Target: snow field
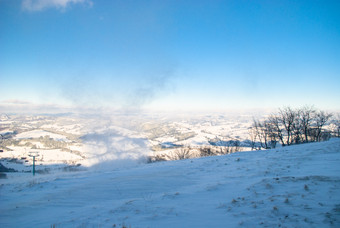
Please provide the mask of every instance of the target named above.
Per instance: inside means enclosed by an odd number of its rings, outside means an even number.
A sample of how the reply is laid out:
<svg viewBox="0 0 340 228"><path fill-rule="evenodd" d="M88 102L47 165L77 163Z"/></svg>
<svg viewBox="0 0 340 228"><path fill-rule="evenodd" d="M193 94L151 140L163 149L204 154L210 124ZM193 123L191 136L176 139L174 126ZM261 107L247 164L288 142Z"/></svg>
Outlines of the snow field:
<svg viewBox="0 0 340 228"><path fill-rule="evenodd" d="M15 139L23 139L36 138L48 136L53 139L57 141L69 141L66 136L49 132L48 131L40 130L33 130L31 131L27 131L19 134L15 136Z"/></svg>
<svg viewBox="0 0 340 228"><path fill-rule="evenodd" d="M18 180L13 173L1 186L0 227L48 227L52 225L59 227L120 227L124 224L133 227L275 227L340 227L340 142L337 138L330 141L285 147L273 150L236 153L224 156L136 165L128 168L115 168L114 163L111 169L90 169L86 171L71 173L62 173L50 175L37 175L34 179L30 174Z"/></svg>
<svg viewBox="0 0 340 228"><path fill-rule="evenodd" d="M55 165L59 166L61 164L67 165L76 164L83 161L85 159L79 155L69 152L58 149L32 149L27 147L13 146L8 146L13 151L5 151L1 153L1 157L9 159L17 159L17 162L2 162L7 168L13 168L19 172L24 171L28 171L32 170L31 166L33 162L33 158L29 156L31 152L37 152L39 156L36 157L36 170L44 169Z"/></svg>

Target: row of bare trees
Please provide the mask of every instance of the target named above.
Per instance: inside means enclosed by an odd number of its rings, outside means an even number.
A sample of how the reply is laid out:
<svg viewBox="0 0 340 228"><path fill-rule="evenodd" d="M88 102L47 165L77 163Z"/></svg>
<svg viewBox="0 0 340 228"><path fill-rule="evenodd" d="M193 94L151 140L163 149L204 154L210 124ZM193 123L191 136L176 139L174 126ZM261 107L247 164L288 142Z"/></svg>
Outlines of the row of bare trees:
<svg viewBox="0 0 340 228"><path fill-rule="evenodd" d="M224 146L211 146L191 147L189 146L178 148L170 152L166 152L162 154L158 154L154 156L150 156L147 158L147 162L149 163L161 161L178 160L179 160L202 157L212 156L223 155L234 153L240 151L241 151L241 147L240 141L236 140L235 141L231 140Z"/></svg>
<svg viewBox="0 0 340 228"><path fill-rule="evenodd" d="M323 141L329 139L331 135L330 132L325 130L324 126L331 120L332 114L327 112L318 110L311 106L306 106L299 109L294 109L287 107L280 109L277 114L272 114L264 120L260 121L255 119L252 126L249 130L251 145L252 149L258 149L265 148L263 149L275 148L277 143L279 143L283 146L294 144L305 143L313 141Z"/></svg>

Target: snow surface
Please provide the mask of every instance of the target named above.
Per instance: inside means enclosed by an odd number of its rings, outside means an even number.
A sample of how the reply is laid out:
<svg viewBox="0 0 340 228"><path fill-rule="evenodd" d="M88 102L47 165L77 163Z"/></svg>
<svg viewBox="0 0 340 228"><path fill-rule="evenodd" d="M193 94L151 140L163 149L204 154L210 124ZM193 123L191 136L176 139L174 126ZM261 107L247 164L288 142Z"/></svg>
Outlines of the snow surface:
<svg viewBox="0 0 340 228"><path fill-rule="evenodd" d="M44 168L50 165L61 163L68 164L74 164L84 159L80 156L72 153L71 152L63 151L59 149L39 149L31 150L25 147L21 147L9 146L11 151L5 151L1 153L1 156L8 158L18 158L21 162L28 161L24 163L29 166L33 164L32 158L29 158L30 152L36 152L39 156L36 157L36 161L38 165L44 165ZM24 167L14 167L15 164L7 161L4 165L9 168L14 168L20 172ZM23 157L25 159L19 159ZM39 167L36 168L39 169Z"/></svg>
<svg viewBox="0 0 340 228"><path fill-rule="evenodd" d="M28 131L21 133L17 135L16 135L15 139L23 139L36 138L48 136L53 139L59 141L68 141L66 137L66 136L61 135L42 130L31 130L33 131Z"/></svg>
<svg viewBox="0 0 340 228"><path fill-rule="evenodd" d="M50 174L32 176L28 173L8 173L8 179L1 179L0 196L0 227L83 227L157 227L340 227L340 139L332 139L332 141L284 147L278 149L237 153L223 156L146 164L131 164L125 167L117 168L116 163L106 164L105 168L100 164L85 171L71 172L61 172Z"/></svg>

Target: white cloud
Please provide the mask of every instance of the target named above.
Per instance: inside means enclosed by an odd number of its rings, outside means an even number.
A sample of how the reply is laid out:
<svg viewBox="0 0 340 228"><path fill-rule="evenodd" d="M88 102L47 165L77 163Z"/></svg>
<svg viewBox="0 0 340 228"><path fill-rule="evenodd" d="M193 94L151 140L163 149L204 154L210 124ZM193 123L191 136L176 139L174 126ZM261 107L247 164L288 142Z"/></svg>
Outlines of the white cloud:
<svg viewBox="0 0 340 228"><path fill-rule="evenodd" d="M56 8L60 10L64 10L71 4L85 4L90 7L94 4L93 3L91 0L23 0L22 3L22 9L28 11L41 11L48 8Z"/></svg>
<svg viewBox="0 0 340 228"><path fill-rule="evenodd" d="M33 104L31 102L22 100L12 99L7 99L9 100L4 100L0 101L0 105L1 103L6 104L21 105Z"/></svg>

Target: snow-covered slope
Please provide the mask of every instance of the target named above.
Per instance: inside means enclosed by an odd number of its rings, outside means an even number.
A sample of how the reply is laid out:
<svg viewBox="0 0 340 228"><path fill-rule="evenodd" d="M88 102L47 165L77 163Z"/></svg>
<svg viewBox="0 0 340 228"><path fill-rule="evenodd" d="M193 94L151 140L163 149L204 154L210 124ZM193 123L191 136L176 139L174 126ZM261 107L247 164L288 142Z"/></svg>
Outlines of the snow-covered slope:
<svg viewBox="0 0 340 228"><path fill-rule="evenodd" d="M66 137L62 135L58 134L56 134L49 132L41 130L31 130L33 131L29 131L21 133L15 136L15 139L21 139L36 138L48 136L48 137L58 141L68 141Z"/></svg>
<svg viewBox="0 0 340 228"><path fill-rule="evenodd" d="M340 227L340 139L333 139L327 142L299 145L264 151L242 152L224 156L147 164L141 164L127 168L114 168L102 170L99 165L96 169L79 172L72 172L31 176L27 173L13 173L6 179L1 179L0 196L0 227L83 227L157 227L300 227Z"/></svg>

